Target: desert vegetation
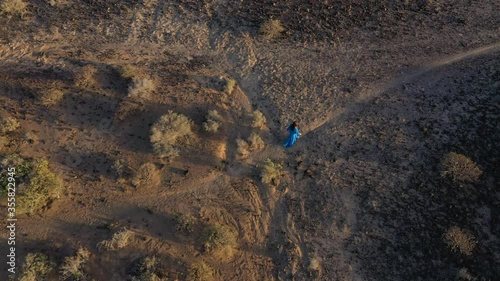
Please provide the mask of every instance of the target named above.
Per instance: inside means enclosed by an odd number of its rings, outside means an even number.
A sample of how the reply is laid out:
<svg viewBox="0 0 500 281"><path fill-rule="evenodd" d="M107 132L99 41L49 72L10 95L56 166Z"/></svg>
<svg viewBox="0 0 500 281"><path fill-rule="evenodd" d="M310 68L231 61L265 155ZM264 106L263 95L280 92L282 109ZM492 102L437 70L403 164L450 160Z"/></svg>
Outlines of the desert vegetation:
<svg viewBox="0 0 500 281"><path fill-rule="evenodd" d="M1 134L5 134L9 133L14 132L20 128L20 124L18 120L12 117L8 117L6 118L2 118L2 120L0 122L0 132Z"/></svg>
<svg viewBox="0 0 500 281"><path fill-rule="evenodd" d="M25 16L27 12L27 3L22 0L3 0L0 4L0 12L3 14L14 15L21 16Z"/></svg>
<svg viewBox="0 0 500 281"><path fill-rule="evenodd" d="M49 167L49 163L46 159L41 159L33 161L26 160L15 154L11 154L4 157L1 162L2 170L6 171L8 167L15 167L15 172L14 177L19 188L17 194L18 208L18 212L22 212L31 213L40 210L53 200L57 198L62 190L63 186L62 181L59 176L52 172ZM0 178L0 183L2 183L2 192L5 197L6 189L8 181L8 173L3 173Z"/></svg>
<svg viewBox="0 0 500 281"><path fill-rule="evenodd" d="M60 268L61 277L65 280L85 280L86 275L85 270L85 264L87 263L90 256L90 252L84 248L79 248L77 251L75 256L65 258L63 263Z"/></svg>
<svg viewBox="0 0 500 281"><path fill-rule="evenodd" d="M256 128L261 129L265 126L267 120L266 119L266 118L262 112L258 110L256 110L253 112L252 119L252 127Z"/></svg>
<svg viewBox="0 0 500 281"><path fill-rule="evenodd" d="M263 183L268 184L275 185L275 186L279 185L280 181L282 165L274 162L270 159L268 157L263 163L261 173L261 179Z"/></svg>
<svg viewBox="0 0 500 281"><path fill-rule="evenodd" d="M469 182L473 183L478 181L482 173L481 169L477 165L474 161L462 154L459 154L454 152L450 152L443 157L440 164L441 166L441 176L450 178L456 182Z"/></svg>
<svg viewBox="0 0 500 281"><path fill-rule="evenodd" d="M265 37L265 38L270 39L278 38L285 30L285 29L281 21L276 19L269 19L261 24L260 29L261 34Z"/></svg>
<svg viewBox="0 0 500 281"><path fill-rule="evenodd" d="M156 87L154 82L153 80L149 78L145 78L133 77L130 83L128 90L128 97L136 100L143 101L148 100L150 97L151 93L155 91Z"/></svg>
<svg viewBox="0 0 500 281"><path fill-rule="evenodd" d="M83 88L91 86L95 84L95 76L97 72L97 68L94 66L89 64L82 67L75 72L74 76L75 85Z"/></svg>
<svg viewBox="0 0 500 281"><path fill-rule="evenodd" d="M160 184L162 179L161 174L159 170L154 163L146 163L142 165L141 166L136 173L132 181L135 187L145 187L149 186L152 187L156 187Z"/></svg>
<svg viewBox="0 0 500 281"><path fill-rule="evenodd" d="M157 273L159 265L158 259L154 256L146 257L138 261L133 270L131 278L132 281L166 281L169 279L159 277L159 274Z"/></svg>
<svg viewBox="0 0 500 281"><path fill-rule="evenodd" d="M113 234L111 238L108 240L104 240L98 243L97 247L101 250L114 250L121 249L127 246L131 241L134 236L134 232L126 228L124 228L119 231Z"/></svg>
<svg viewBox="0 0 500 281"><path fill-rule="evenodd" d="M56 266L55 263L49 260L49 257L41 253L30 253L26 255L25 260L22 266L22 272L18 280L21 281L36 281L47 280L51 272L54 271Z"/></svg>
<svg viewBox="0 0 500 281"><path fill-rule="evenodd" d="M186 280L189 281L209 281L214 280L213 275L213 270L210 266L203 262L197 262L199 263L194 263L189 267L189 271Z"/></svg>
<svg viewBox="0 0 500 281"><path fill-rule="evenodd" d="M210 110L207 115L206 117L206 121L203 123L203 127L205 131L212 133L214 133L218 131L221 125L224 120L223 119L220 115L217 110Z"/></svg>
<svg viewBox="0 0 500 281"><path fill-rule="evenodd" d="M224 225L218 224L208 224L203 230L201 234L201 242L205 251L208 252L222 253L224 255L231 255L232 251L237 245L237 237L234 231L229 227Z"/></svg>
<svg viewBox="0 0 500 281"><path fill-rule="evenodd" d="M0 0L0 208L8 210L14 181L16 185L16 274L6 277L8 263L0 263L0 280L129 280L361 280L380 281L423 280L497 280L500 275L498 209L500 121L498 91L500 73L498 0L465 1L214 1L208 0L126 1ZM293 148L284 148L289 120L300 120L301 137ZM8 245L10 231L0 231L0 243Z"/></svg>
<svg viewBox="0 0 500 281"><path fill-rule="evenodd" d="M224 88L224 92L228 94L231 94L234 90L236 86L237 83L236 80L230 78L225 80Z"/></svg>
<svg viewBox="0 0 500 281"><path fill-rule="evenodd" d="M161 117L152 127L150 140L156 153L160 156L166 158L172 158L178 156L180 144L185 142L187 137L192 134L191 127L193 122L185 116L171 111Z"/></svg>
<svg viewBox="0 0 500 281"><path fill-rule="evenodd" d="M472 254L477 242L474 237L469 234L462 229L455 226L450 228L449 228L447 232L445 233L444 238L446 243L452 251L460 253L464 255L469 256Z"/></svg>

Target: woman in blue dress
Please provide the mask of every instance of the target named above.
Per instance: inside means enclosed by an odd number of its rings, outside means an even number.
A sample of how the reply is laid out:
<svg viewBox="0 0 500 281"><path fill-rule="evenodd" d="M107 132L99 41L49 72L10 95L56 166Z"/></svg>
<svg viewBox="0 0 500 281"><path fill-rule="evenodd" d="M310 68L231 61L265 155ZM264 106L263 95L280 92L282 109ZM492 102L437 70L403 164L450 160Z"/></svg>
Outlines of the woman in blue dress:
<svg viewBox="0 0 500 281"><path fill-rule="evenodd" d="M301 134L298 129L298 124L295 120L287 129L288 132L290 132L290 134L286 141L284 145L284 147L292 147Z"/></svg>

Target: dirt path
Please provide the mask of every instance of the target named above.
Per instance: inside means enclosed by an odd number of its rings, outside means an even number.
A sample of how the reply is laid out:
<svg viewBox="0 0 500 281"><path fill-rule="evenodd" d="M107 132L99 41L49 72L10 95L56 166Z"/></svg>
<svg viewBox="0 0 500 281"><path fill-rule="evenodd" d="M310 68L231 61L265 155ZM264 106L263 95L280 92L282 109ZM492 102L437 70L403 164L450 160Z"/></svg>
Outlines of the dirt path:
<svg viewBox="0 0 500 281"><path fill-rule="evenodd" d="M382 81L372 86L361 92L358 100L353 102L345 107L337 108L331 107L331 111L325 112L325 118L321 119L316 122L310 123L305 125L302 134L303 138L310 133L318 130L326 124L347 112L351 112L354 114L361 112L372 99L389 90L409 83L421 76L427 73L431 72L440 67L473 57L489 53L500 49L500 42L490 45L474 49L461 53L446 57L418 68L406 74L404 74L395 78L389 82Z"/></svg>

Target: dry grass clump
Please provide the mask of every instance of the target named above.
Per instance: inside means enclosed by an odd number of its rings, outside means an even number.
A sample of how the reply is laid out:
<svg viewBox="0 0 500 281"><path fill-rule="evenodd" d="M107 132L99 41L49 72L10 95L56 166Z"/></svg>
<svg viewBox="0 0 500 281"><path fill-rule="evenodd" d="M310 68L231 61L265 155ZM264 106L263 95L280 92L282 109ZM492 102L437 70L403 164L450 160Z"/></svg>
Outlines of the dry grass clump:
<svg viewBox="0 0 500 281"><path fill-rule="evenodd" d="M23 211L30 213L40 209L46 206L50 202L59 196L59 193L63 186L62 180L54 173L50 170L48 161L43 159L30 163L30 171L28 175L29 181L23 188L19 189L19 205Z"/></svg>
<svg viewBox="0 0 500 281"><path fill-rule="evenodd" d="M454 182L477 182L482 174L481 170L474 161L464 155L452 152L444 156L441 161L440 165L441 169L441 174L443 177L447 177L451 178Z"/></svg>
<svg viewBox="0 0 500 281"><path fill-rule="evenodd" d="M128 88L128 97L137 100L141 101L149 99L152 92L154 92L156 88L155 84L153 80L149 78L143 78L133 77L131 82Z"/></svg>
<svg viewBox="0 0 500 281"><path fill-rule="evenodd" d="M104 240L98 243L97 247L101 250L102 249L111 250L120 249L126 247L134 236L134 233L130 230L123 228L121 231L114 233L110 240Z"/></svg>
<svg viewBox="0 0 500 281"><path fill-rule="evenodd" d="M186 280L189 281L209 281L214 279L214 273L212 268L205 263L203 262L199 262L201 263L195 263L193 264L189 267L187 276Z"/></svg>
<svg viewBox="0 0 500 281"><path fill-rule="evenodd" d="M252 133L249 137L247 141L248 141L250 151L254 152L262 150L265 146L265 144L261 137L256 133Z"/></svg>
<svg viewBox="0 0 500 281"><path fill-rule="evenodd" d="M258 110L255 110L252 115L253 120L252 121L252 127L261 129L262 128L264 127L266 123L266 119L262 112Z"/></svg>
<svg viewBox="0 0 500 281"><path fill-rule="evenodd" d="M0 153L3 153L9 145L10 144L10 140L6 137L4 136L0 136Z"/></svg>
<svg viewBox="0 0 500 281"><path fill-rule="evenodd" d="M281 21L279 20L272 20L270 19L261 24L260 29L261 34L265 37L265 38L270 39L278 38L285 30Z"/></svg>
<svg viewBox="0 0 500 281"><path fill-rule="evenodd" d="M463 254L468 256L471 255L477 243L473 236L467 233L463 230L453 225L445 234L444 239L446 243L454 252L458 251Z"/></svg>
<svg viewBox="0 0 500 281"><path fill-rule="evenodd" d="M115 172L119 179L120 178L125 178L129 177L132 173L132 172L131 168L127 165L126 161L121 159L116 159L118 160L115 160L112 166L113 171Z"/></svg>
<svg viewBox="0 0 500 281"><path fill-rule="evenodd" d="M84 266L86 262L87 263L90 256L90 252L84 248L79 248L75 256L71 257L66 257L63 264L61 266L60 271L63 279L65 280L69 278L72 280L81 280L85 278Z"/></svg>
<svg viewBox="0 0 500 281"><path fill-rule="evenodd" d="M159 185L161 183L161 179L162 179L160 171L156 166L155 164L151 163L144 163L138 170L132 181L132 182L136 187L147 186L151 186L155 187Z"/></svg>
<svg viewBox="0 0 500 281"><path fill-rule="evenodd" d="M197 221L196 218L189 214L180 214L175 217L176 225L175 227L177 231L189 234L193 232Z"/></svg>
<svg viewBox="0 0 500 281"><path fill-rule="evenodd" d="M96 67L92 65L85 65L85 66L81 68L78 72L75 73L75 82L76 86L81 87L86 87L91 85L95 83L95 81L94 77L97 71Z"/></svg>
<svg viewBox="0 0 500 281"><path fill-rule="evenodd" d="M22 267L22 273L18 280L21 281L39 281L46 280L49 275L55 268L55 263L51 262L47 256L41 253L30 253L26 255L24 263Z"/></svg>
<svg viewBox="0 0 500 281"><path fill-rule="evenodd" d="M207 121L203 123L203 127L205 131L212 133L213 133L217 132L220 127L222 122L223 122L223 119L216 110L212 110L210 111L209 111L206 117Z"/></svg>
<svg viewBox="0 0 500 281"><path fill-rule="evenodd" d="M252 152L256 152L262 150L265 146L265 144L261 137L257 134L256 133L252 133L248 138L247 140L242 140L244 139L239 138L236 140L237 144L237 155L238 159L243 159L247 158L250 154Z"/></svg>
<svg viewBox="0 0 500 281"><path fill-rule="evenodd" d="M281 173L282 165L272 162L269 158L264 161L263 166L261 173L261 179L263 183L267 184L271 184L276 186L279 185Z"/></svg>
<svg viewBox="0 0 500 281"><path fill-rule="evenodd" d="M130 80L135 77L137 77L139 72L138 68L132 65L125 65L120 68L120 74L122 78L126 80Z"/></svg>
<svg viewBox="0 0 500 281"><path fill-rule="evenodd" d="M247 158L250 154L250 146L247 141L244 140L240 138L239 137L236 141L237 145L237 158L239 159L243 159Z"/></svg>
<svg viewBox="0 0 500 281"><path fill-rule="evenodd" d="M203 244L204 250L208 252L218 251L219 252L230 252L233 248L237 246L237 237L235 233L232 229L227 226L222 225L218 224L210 224L205 227L202 232L201 237L201 241Z"/></svg>
<svg viewBox="0 0 500 281"><path fill-rule="evenodd" d="M184 115L168 111L168 113L162 116L152 127L150 139L156 153L162 157L167 158L177 157L179 152L178 147L181 142L186 141L188 136L192 135L191 127L192 125L192 121Z"/></svg>
<svg viewBox="0 0 500 281"><path fill-rule="evenodd" d="M20 124L16 119L12 117L7 117L9 118L5 118L0 121L0 133L4 134L16 131L17 130L20 128Z"/></svg>
<svg viewBox="0 0 500 281"><path fill-rule="evenodd" d="M237 83L236 80L232 79L227 79L225 80L224 91L225 93L230 94L233 92Z"/></svg>
<svg viewBox="0 0 500 281"><path fill-rule="evenodd" d="M23 17L27 12L27 3L22 0L3 0L1 4L0 5L0 10L1 14L17 15Z"/></svg>
<svg viewBox="0 0 500 281"><path fill-rule="evenodd" d="M65 93L61 90L52 88L54 89L49 89L42 91L39 97L40 102L44 105L47 106L52 106L60 102L63 98Z"/></svg>
<svg viewBox="0 0 500 281"><path fill-rule="evenodd" d="M152 257L147 257L143 259L137 264L132 277L130 281L166 281L169 279L165 278L160 278L157 273L158 267L158 260L154 256Z"/></svg>

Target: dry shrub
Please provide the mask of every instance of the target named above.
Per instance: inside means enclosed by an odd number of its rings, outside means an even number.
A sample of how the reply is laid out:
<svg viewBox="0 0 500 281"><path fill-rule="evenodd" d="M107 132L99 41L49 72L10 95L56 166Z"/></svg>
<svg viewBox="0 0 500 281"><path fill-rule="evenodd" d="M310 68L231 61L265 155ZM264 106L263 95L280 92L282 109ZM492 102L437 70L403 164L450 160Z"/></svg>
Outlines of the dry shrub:
<svg viewBox="0 0 500 281"><path fill-rule="evenodd" d="M40 102L44 105L47 106L51 106L57 104L63 99L65 92L59 89L48 89L42 91L39 97Z"/></svg>
<svg viewBox="0 0 500 281"><path fill-rule="evenodd" d="M276 186L279 185L281 173L282 165L272 162L269 158L264 161L263 166L261 173L261 179L263 183L267 184L271 184Z"/></svg>
<svg viewBox="0 0 500 281"><path fill-rule="evenodd" d="M46 2L47 2L52 6L59 6L67 3L69 1L65 0L46 0Z"/></svg>
<svg viewBox="0 0 500 281"><path fill-rule="evenodd" d="M270 39L278 38L285 30L280 20L271 20L271 19L261 24L260 29L261 34L265 37L265 38Z"/></svg>
<svg viewBox="0 0 500 281"><path fill-rule="evenodd" d="M464 155L452 152L444 156L441 161L440 165L441 171L441 176L451 178L455 182L477 182L482 174L482 172L475 162L470 159Z"/></svg>
<svg viewBox="0 0 500 281"><path fill-rule="evenodd" d="M28 175L29 181L26 185L19 189L19 204L24 212L30 213L45 207L50 202L59 196L59 193L63 186L62 180L58 178L58 176L49 169L49 162L41 158L30 165L30 171Z"/></svg>
<svg viewBox="0 0 500 281"><path fill-rule="evenodd" d="M180 214L175 217L176 225L175 227L177 231L189 234L193 232L197 221L196 218L189 214Z"/></svg>
<svg viewBox="0 0 500 281"><path fill-rule="evenodd" d="M10 144L10 140L6 137L4 136L0 136L0 153L3 153L9 145Z"/></svg>
<svg viewBox="0 0 500 281"><path fill-rule="evenodd" d="M131 83L128 88L128 96L129 98L137 100L141 102L150 98L152 92L154 92L156 88L154 81L148 78L143 78L133 77Z"/></svg>
<svg viewBox="0 0 500 281"><path fill-rule="evenodd" d="M37 281L46 280L49 275L55 268L55 263L51 262L47 256L41 253L30 253L26 255L25 261L22 267L22 273L18 280L21 281Z"/></svg>
<svg viewBox="0 0 500 281"><path fill-rule="evenodd" d="M112 168L116 174L118 178L125 178L129 177L132 173L132 172L131 168L127 165L126 161L122 159L117 159L119 160L115 160L112 166Z"/></svg>
<svg viewBox="0 0 500 281"><path fill-rule="evenodd" d="M247 141L248 141L250 151L254 152L262 150L265 146L265 144L261 137L256 133L252 133L249 137Z"/></svg>
<svg viewBox="0 0 500 281"><path fill-rule="evenodd" d="M205 263L203 262L199 262L201 263L195 263L193 264L189 267L187 276L186 280L189 281L209 281L214 279L214 273L212 268Z"/></svg>
<svg viewBox="0 0 500 281"><path fill-rule="evenodd" d="M120 70L121 77L126 80L130 80L134 77L137 77L139 72L137 68L138 67L136 67L132 65L124 65L126 66L122 66Z"/></svg>
<svg viewBox="0 0 500 281"><path fill-rule="evenodd" d="M161 175L159 169L152 163L146 163L141 166L134 177L132 181L135 187L150 186L157 187L161 182Z"/></svg>
<svg viewBox="0 0 500 281"><path fill-rule="evenodd" d="M80 69L75 75L75 82L76 86L81 87L86 87L94 84L96 82L95 81L94 77L97 71L96 67L92 65L86 65Z"/></svg>
<svg viewBox="0 0 500 281"><path fill-rule="evenodd" d="M223 252L227 253L231 252L233 248L237 246L237 238L236 234L230 227L218 224L210 224L205 227L202 232L201 237L201 241L203 244L204 250L208 252Z"/></svg>
<svg viewBox="0 0 500 281"><path fill-rule="evenodd" d="M157 275L158 265L158 260L154 256L152 257L147 257L139 261L139 262L135 267L135 269L131 281L166 281L169 279L165 278L161 278Z"/></svg>
<svg viewBox="0 0 500 281"><path fill-rule="evenodd" d="M471 255L477 243L473 236L467 233L463 230L455 226L448 229L444 236L444 239L446 243L454 252L458 251L463 254L468 256Z"/></svg>
<svg viewBox="0 0 500 281"><path fill-rule="evenodd" d="M212 110L210 111L209 111L206 117L207 121L203 123L203 127L205 131L212 133L213 133L217 132L220 127L222 122L223 122L223 119L216 110Z"/></svg>
<svg viewBox="0 0 500 281"><path fill-rule="evenodd" d="M23 17L27 12L27 3L22 0L3 0L3 1L0 5L0 10L2 14L17 15Z"/></svg>
<svg viewBox="0 0 500 281"><path fill-rule="evenodd" d="M111 239L102 241L98 243L97 247L101 250L101 249L110 250L120 249L126 247L134 236L133 232L125 228L124 227L121 231L114 233Z"/></svg>
<svg viewBox="0 0 500 281"><path fill-rule="evenodd" d="M179 152L178 147L181 142L187 141L188 136L192 135L191 127L192 125L192 121L184 115L168 111L168 113L162 116L152 127L150 139L156 153L162 157L169 158L177 156Z"/></svg>
<svg viewBox="0 0 500 281"><path fill-rule="evenodd" d="M20 128L20 124L17 120L17 119L10 117L3 119L0 122L0 133L4 134L16 131L17 130Z"/></svg>
<svg viewBox="0 0 500 281"><path fill-rule="evenodd" d="M225 80L224 91L225 93L230 94L233 92L237 83L236 80L232 79L227 79Z"/></svg>
<svg viewBox="0 0 500 281"><path fill-rule="evenodd" d="M243 159L247 158L250 154L250 145L244 140L240 138L239 137L236 141L237 145L237 158L239 159Z"/></svg>
<svg viewBox="0 0 500 281"><path fill-rule="evenodd" d="M84 266L87 262L90 256L90 252L84 248L79 248L75 256L71 257L66 257L63 264L61 266L60 271L63 278L66 279L70 278L73 280L80 280L85 278Z"/></svg>
<svg viewBox="0 0 500 281"><path fill-rule="evenodd" d="M261 129L262 128L264 127L266 123L266 119L262 112L258 110L255 110L252 115L253 120L252 121L252 127Z"/></svg>

